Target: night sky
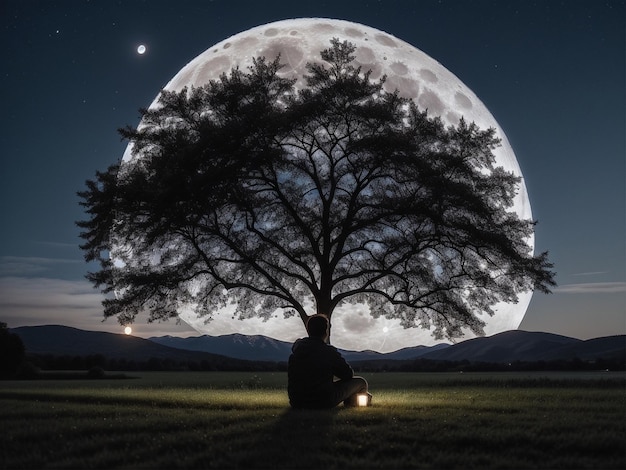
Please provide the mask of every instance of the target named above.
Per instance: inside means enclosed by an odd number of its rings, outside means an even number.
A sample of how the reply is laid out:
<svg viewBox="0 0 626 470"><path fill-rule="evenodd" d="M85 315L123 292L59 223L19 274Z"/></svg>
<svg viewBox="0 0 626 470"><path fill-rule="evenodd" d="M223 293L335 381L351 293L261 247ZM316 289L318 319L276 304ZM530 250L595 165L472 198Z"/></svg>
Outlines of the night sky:
<svg viewBox="0 0 626 470"><path fill-rule="evenodd" d="M214 0L210 1L53 1L3 0L0 6L2 61L2 127L0 146L0 320L11 326L61 324L89 330L123 331L114 318L102 323L101 296L83 277L91 267L84 262L75 220L85 219L76 192L83 189L85 181L121 158L126 146L116 129L139 122L138 108L148 106L163 87L188 61L223 39L256 26L288 18L323 17L348 20L377 28L412 44L443 64L473 90L499 122L513 147L526 182L536 226L536 251L549 251L560 286L550 295L535 293L520 329L556 333L583 339L626 333L626 16L625 1L504 1L392 1L319 1L315 2ZM147 325L142 317L133 327L137 336L198 335L189 327L171 322ZM144 55L136 53L140 43L148 48Z"/></svg>

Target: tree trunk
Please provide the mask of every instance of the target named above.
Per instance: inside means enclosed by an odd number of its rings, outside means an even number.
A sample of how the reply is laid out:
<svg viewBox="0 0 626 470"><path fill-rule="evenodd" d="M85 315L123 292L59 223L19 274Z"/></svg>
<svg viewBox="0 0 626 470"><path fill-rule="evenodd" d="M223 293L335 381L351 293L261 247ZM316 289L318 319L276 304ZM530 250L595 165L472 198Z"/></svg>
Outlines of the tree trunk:
<svg viewBox="0 0 626 470"><path fill-rule="evenodd" d="M334 308L331 301L330 296L330 292L328 292L328 295L324 295L324 292L317 300L317 314L321 314L325 315L328 319L329 323L329 332L327 340L327 343L330 344L330 339L331 335L332 325L331 319Z"/></svg>

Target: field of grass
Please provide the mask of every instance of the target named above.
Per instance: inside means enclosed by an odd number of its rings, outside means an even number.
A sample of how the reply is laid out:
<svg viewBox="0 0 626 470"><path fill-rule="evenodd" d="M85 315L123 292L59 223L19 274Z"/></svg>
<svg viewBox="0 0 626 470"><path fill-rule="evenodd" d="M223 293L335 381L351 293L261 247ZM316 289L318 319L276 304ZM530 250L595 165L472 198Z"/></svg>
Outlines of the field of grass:
<svg viewBox="0 0 626 470"><path fill-rule="evenodd" d="M624 373L391 373L365 374L374 397L370 408L342 408L326 411L292 411L288 405L285 373L137 372L129 379L0 381L0 416L3 436L0 440L0 469L64 468L286 468L345 469L464 468L626 469L626 378Z"/></svg>

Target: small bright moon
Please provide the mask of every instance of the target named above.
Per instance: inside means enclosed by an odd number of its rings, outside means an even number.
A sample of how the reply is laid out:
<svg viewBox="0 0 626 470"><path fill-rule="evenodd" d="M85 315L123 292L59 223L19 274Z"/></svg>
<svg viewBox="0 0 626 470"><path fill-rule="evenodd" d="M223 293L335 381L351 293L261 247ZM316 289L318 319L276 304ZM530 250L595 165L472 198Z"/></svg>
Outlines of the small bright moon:
<svg viewBox="0 0 626 470"><path fill-rule="evenodd" d="M126 335L130 335L132 332L132 328L130 326L126 326L124 329L124 332Z"/></svg>
<svg viewBox="0 0 626 470"><path fill-rule="evenodd" d="M137 51L138 54L143 55L146 51L146 46L142 44L138 46Z"/></svg>
<svg viewBox="0 0 626 470"><path fill-rule="evenodd" d="M390 330L389 329L386 325L385 327L383 327L382 331L384 332L382 333L386 333Z"/></svg>

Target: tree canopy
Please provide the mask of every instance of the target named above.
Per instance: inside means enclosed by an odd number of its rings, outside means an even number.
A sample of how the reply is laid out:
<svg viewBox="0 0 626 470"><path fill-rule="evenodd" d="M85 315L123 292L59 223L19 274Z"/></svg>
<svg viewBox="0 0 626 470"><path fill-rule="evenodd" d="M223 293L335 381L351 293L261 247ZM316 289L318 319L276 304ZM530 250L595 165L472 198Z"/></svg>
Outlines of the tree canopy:
<svg viewBox="0 0 626 470"><path fill-rule="evenodd" d="M25 347L20 337L16 334L9 331L6 323L0 321L0 379L10 379L15 377L21 364L22 364L26 356Z"/></svg>
<svg viewBox="0 0 626 470"><path fill-rule="evenodd" d="M279 308L287 315L299 315L303 321L316 312L330 316L343 303L369 304L371 315L399 319L404 327L433 328L434 337L458 338L465 327L481 335L484 325L481 315L491 315L496 302L516 302L518 294L535 289L548 293L555 280L546 252L535 256L529 242L536 222L521 219L512 207L520 178L496 165L493 150L500 144L493 129L481 129L463 120L456 126L446 126L410 101L383 90L384 79L372 81L368 72L352 65L354 45L336 40L320 54L324 62L307 65L306 86L296 91L294 81L279 77L280 59L257 58L247 71L236 69L205 85L176 92L162 91L157 106L142 110L141 126L120 129L121 135L132 143L132 159L111 165L78 193L89 218L79 222L86 261L99 261L99 270L86 275L96 286L116 296L104 299L104 317L117 316L121 324L130 323L144 310L152 321L175 317L182 305L192 307L199 315L210 316L221 307L234 303L239 318L270 317Z"/></svg>

